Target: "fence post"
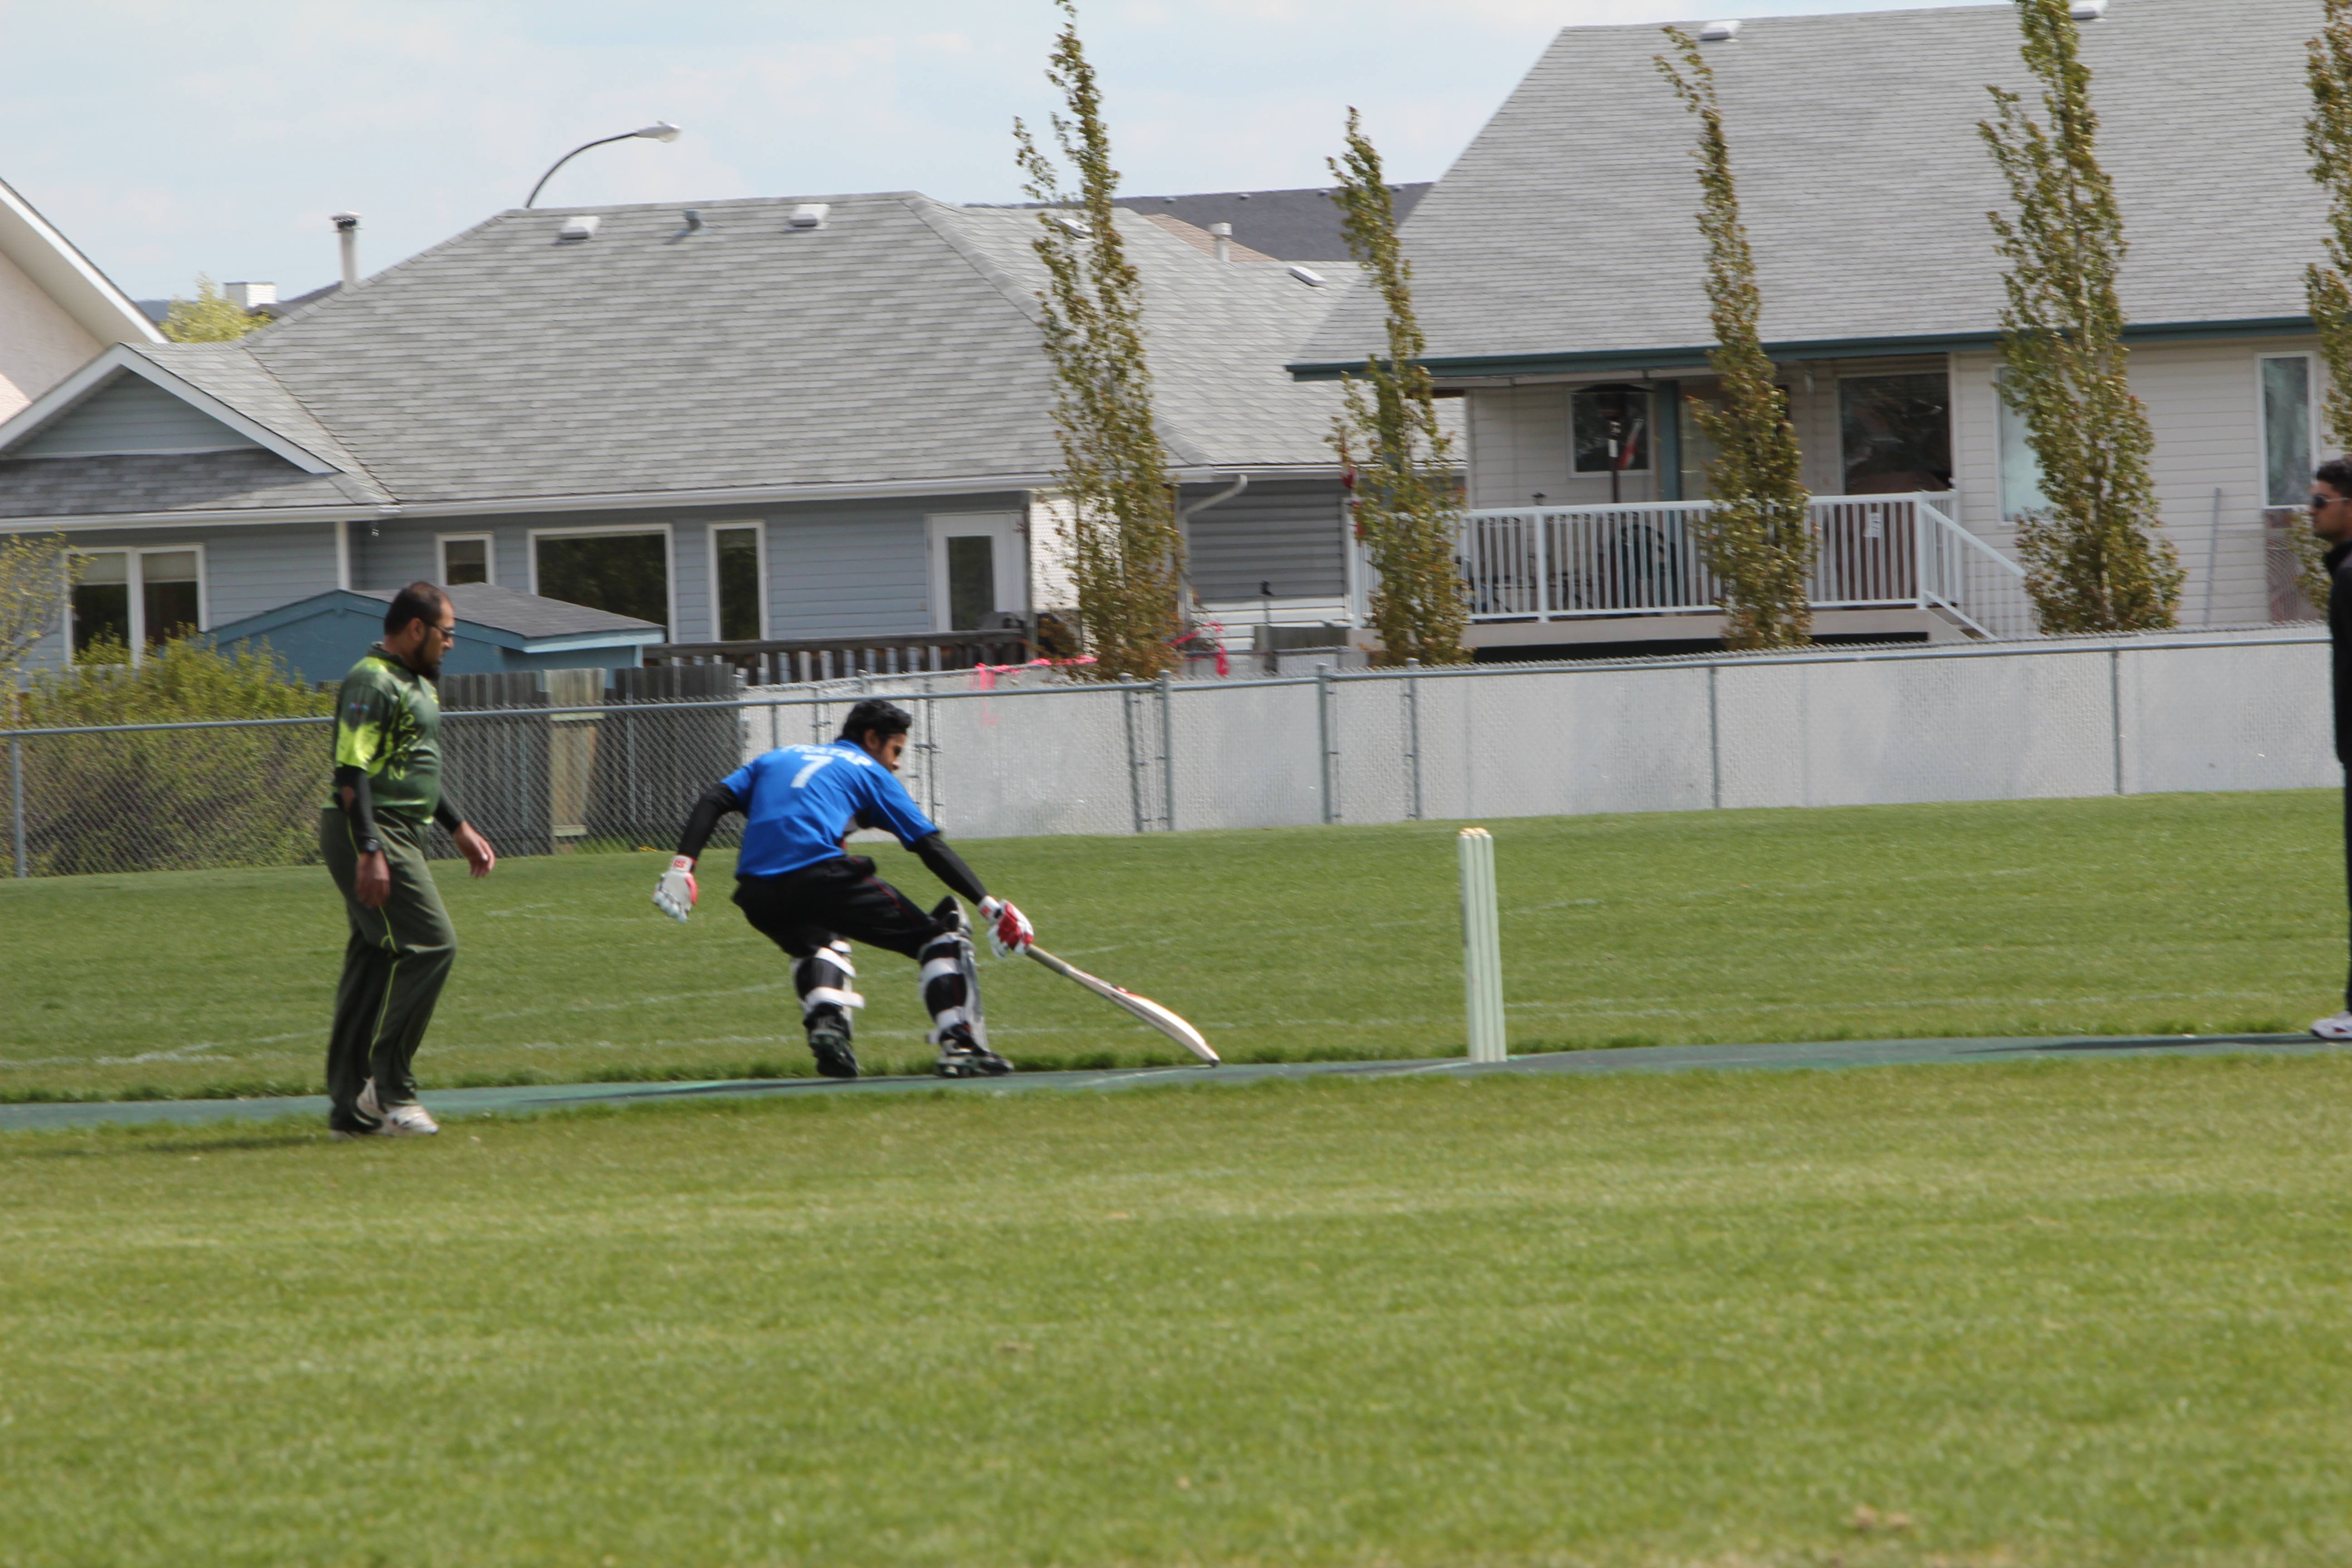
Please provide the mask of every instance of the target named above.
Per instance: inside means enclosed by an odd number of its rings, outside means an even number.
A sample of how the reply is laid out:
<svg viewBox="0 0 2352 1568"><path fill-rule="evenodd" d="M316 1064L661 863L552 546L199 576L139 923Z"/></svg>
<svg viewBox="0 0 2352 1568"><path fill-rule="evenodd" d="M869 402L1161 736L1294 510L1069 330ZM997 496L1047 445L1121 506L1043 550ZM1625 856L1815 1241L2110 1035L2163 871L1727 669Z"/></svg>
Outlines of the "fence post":
<svg viewBox="0 0 2352 1568"><path fill-rule="evenodd" d="M1335 687L1330 666L1319 663L1317 667L1317 686L1318 729L1321 750L1321 796L1322 820L1327 825L1336 824L1341 819L1338 795Z"/></svg>
<svg viewBox="0 0 2352 1568"><path fill-rule="evenodd" d="M1721 809L1723 803L1719 716L1719 665L1710 663L1707 668L1707 687L1710 738L1710 753L1713 808Z"/></svg>
<svg viewBox="0 0 2352 1568"><path fill-rule="evenodd" d="M2120 673L2121 646L2110 647L2110 690L2113 724L2113 773L2114 793L2119 796L2125 795L2124 735L2124 722L2120 688Z"/></svg>
<svg viewBox="0 0 2352 1568"><path fill-rule="evenodd" d="M1406 713L1406 738L1409 780L1408 820L1423 819L1423 805L1419 690L1418 658L1407 658L1407 673L1403 681Z"/></svg>
<svg viewBox="0 0 2352 1568"><path fill-rule="evenodd" d="M15 877L24 879L29 876L24 807L24 789L21 737L11 736L10 741L12 847Z"/></svg>
<svg viewBox="0 0 2352 1568"><path fill-rule="evenodd" d="M1173 771L1172 721L1172 678L1169 672L1163 671L1158 680L1160 737L1160 763L1162 776L1162 831L1174 832L1176 827L1176 783Z"/></svg>
<svg viewBox="0 0 2352 1568"><path fill-rule="evenodd" d="M1473 1062L1502 1062L1508 1058L1502 994L1497 898L1493 840L1486 828L1474 826L1462 829L1458 837L1464 942L1467 1057Z"/></svg>
<svg viewBox="0 0 2352 1568"><path fill-rule="evenodd" d="M1135 714L1136 692L1132 676L1123 675L1119 678L1123 721L1129 770L1131 816L1134 833L1140 835L1147 831L1141 773L1143 763L1139 752Z"/></svg>

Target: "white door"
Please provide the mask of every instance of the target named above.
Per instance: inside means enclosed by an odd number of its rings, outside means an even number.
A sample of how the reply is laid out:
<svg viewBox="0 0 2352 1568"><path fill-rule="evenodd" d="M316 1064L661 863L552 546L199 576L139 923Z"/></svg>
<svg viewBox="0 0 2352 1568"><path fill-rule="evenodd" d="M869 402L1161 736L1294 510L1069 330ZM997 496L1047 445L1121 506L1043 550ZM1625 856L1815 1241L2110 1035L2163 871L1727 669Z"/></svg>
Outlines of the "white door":
<svg viewBox="0 0 2352 1568"><path fill-rule="evenodd" d="M933 629L942 632L981 629L999 626L999 616L1025 613L1025 565L1017 512L934 515L929 518L930 603Z"/></svg>

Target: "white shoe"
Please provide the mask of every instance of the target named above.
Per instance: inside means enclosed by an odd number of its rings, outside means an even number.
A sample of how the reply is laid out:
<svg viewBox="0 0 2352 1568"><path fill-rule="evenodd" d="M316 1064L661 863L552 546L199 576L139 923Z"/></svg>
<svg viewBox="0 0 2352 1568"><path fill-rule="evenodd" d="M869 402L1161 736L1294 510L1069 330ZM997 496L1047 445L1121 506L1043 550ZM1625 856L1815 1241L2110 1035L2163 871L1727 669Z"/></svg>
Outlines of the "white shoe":
<svg viewBox="0 0 2352 1568"><path fill-rule="evenodd" d="M372 1130L377 1134L388 1136L423 1136L437 1134L440 1130L437 1124L420 1104L410 1102L387 1109L383 1106L374 1081L371 1079L363 1088L357 1103L357 1110L362 1118L374 1121L378 1125Z"/></svg>
<svg viewBox="0 0 2352 1568"><path fill-rule="evenodd" d="M2315 1021L2310 1026L2309 1034L2321 1039L2344 1041L2352 1040L2352 1009Z"/></svg>
<svg viewBox="0 0 2352 1568"><path fill-rule="evenodd" d="M440 1131L437 1123L419 1103L411 1102L389 1108L384 1113L382 1134L388 1136L426 1136L437 1134Z"/></svg>

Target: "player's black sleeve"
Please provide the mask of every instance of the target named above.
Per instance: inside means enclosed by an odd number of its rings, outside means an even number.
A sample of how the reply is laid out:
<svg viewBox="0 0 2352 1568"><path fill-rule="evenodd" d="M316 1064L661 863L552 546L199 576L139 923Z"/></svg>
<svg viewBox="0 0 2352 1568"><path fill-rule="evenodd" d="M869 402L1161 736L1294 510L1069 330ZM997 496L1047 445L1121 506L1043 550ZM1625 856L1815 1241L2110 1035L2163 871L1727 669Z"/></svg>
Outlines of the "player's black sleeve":
<svg viewBox="0 0 2352 1568"><path fill-rule="evenodd" d="M919 841L912 848L931 873L952 891L975 903L989 896L976 875L945 842L942 835L935 833Z"/></svg>
<svg viewBox="0 0 2352 1568"><path fill-rule="evenodd" d="M352 822L357 841L363 847L376 845L379 836L373 810L370 776L365 769L355 765L342 765L334 770L333 782L339 800L347 787L350 791L350 797L344 808Z"/></svg>
<svg viewBox="0 0 2352 1568"><path fill-rule="evenodd" d="M677 854L690 858L698 858L722 816L744 811L747 805L724 781L710 786L697 802L685 826Z"/></svg>
<svg viewBox="0 0 2352 1568"><path fill-rule="evenodd" d="M446 831L453 834L466 822L464 816L454 805L445 793L437 802L434 815L435 820Z"/></svg>

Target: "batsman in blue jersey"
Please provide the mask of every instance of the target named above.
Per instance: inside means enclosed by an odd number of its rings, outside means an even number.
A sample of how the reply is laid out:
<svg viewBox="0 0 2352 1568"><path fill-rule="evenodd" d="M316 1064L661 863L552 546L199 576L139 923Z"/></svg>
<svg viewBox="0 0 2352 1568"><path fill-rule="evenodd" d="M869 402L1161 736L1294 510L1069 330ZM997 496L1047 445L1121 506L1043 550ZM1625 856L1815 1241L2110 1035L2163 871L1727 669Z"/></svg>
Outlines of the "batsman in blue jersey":
<svg viewBox="0 0 2352 1568"><path fill-rule="evenodd" d="M819 1074L856 1078L850 1013L864 1002L855 991L850 940L900 952L919 963L922 998L935 1023L928 1039L939 1048L938 1074L952 1078L1006 1074L1012 1066L986 1045L969 921L954 895L926 912L877 875L873 860L846 853L845 836L858 826L887 829L948 888L978 904L1000 954L1023 951L1034 940L1029 922L1014 906L992 897L896 778L912 719L885 700L866 700L853 707L834 743L782 747L758 757L706 792L688 818L676 858L657 884L653 901L663 912L685 921L698 897L693 867L721 816L740 812L746 819L737 866L736 901L751 925L791 955L808 1040Z"/></svg>

